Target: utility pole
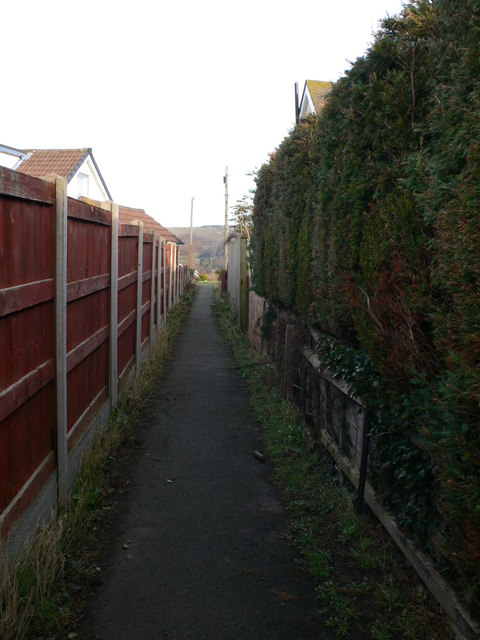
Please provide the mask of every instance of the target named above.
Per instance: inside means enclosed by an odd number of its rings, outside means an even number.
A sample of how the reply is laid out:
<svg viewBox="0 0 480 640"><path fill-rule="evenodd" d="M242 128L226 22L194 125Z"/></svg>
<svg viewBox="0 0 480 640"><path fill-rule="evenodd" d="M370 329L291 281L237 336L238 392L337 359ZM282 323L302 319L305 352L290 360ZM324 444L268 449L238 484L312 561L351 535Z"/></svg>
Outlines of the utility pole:
<svg viewBox="0 0 480 640"><path fill-rule="evenodd" d="M192 245L193 235L193 209L194 197L192 197L191 200L191 211L190 230L190 245Z"/></svg>
<svg viewBox="0 0 480 640"><path fill-rule="evenodd" d="M227 270L228 268L228 239L229 231L228 208L228 167L227 165L224 178L225 190L225 227L224 236L225 240L224 251L224 269Z"/></svg>

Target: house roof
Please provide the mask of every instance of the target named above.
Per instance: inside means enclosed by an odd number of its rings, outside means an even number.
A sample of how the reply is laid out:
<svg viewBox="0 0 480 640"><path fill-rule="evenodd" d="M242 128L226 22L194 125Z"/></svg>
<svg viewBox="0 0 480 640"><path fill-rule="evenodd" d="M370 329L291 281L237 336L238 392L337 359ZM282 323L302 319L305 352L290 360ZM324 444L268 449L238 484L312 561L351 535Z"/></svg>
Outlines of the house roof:
<svg viewBox="0 0 480 640"><path fill-rule="evenodd" d="M306 80L301 101L301 107L303 106L307 90L312 102L315 113L319 113L325 104L325 99L332 89L333 83L326 81Z"/></svg>
<svg viewBox="0 0 480 640"><path fill-rule="evenodd" d="M319 81L307 80L306 83L316 112L319 112L324 105L326 97L330 92L332 88L332 83L327 81Z"/></svg>
<svg viewBox="0 0 480 640"><path fill-rule="evenodd" d="M51 174L56 174L66 178L69 182L89 155L94 165L98 175L109 198L112 199L107 187L93 156L91 148L82 148L80 149L38 149L24 150L26 156L16 167L17 171L34 177L45 178Z"/></svg>
<svg viewBox="0 0 480 640"><path fill-rule="evenodd" d="M119 205L119 224L128 224L135 220L139 220L143 222L145 230L152 230L158 233L162 238L168 242L173 242L177 244L184 244L181 240L150 216L142 209L131 208Z"/></svg>
<svg viewBox="0 0 480 640"><path fill-rule="evenodd" d="M18 172L27 174L35 177L44 178L48 175L54 173L70 180L88 155L89 149L86 148L82 149L40 149L24 150L28 155L17 167Z"/></svg>

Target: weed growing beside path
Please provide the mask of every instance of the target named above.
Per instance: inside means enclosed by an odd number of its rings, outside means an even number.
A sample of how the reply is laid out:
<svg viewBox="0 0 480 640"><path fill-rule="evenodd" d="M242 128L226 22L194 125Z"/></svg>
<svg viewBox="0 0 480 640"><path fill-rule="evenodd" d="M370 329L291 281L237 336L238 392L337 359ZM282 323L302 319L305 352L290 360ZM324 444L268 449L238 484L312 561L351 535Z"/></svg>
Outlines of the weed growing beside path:
<svg viewBox="0 0 480 640"><path fill-rule="evenodd" d="M327 453L315 443L299 410L281 397L277 385L268 381L275 380L273 365L267 363L249 347L248 340L232 321L227 301L221 294L217 294L213 310L225 337L233 347L240 370L250 389L252 406L256 418L264 428L263 435L268 458L274 468L275 478L283 493L290 519L289 540L298 548L298 560L315 579L318 607L337 637L342 638L385 640L446 640L453 637L447 621L381 526L371 515L358 516L354 510L352 493Z"/></svg>
<svg viewBox="0 0 480 640"><path fill-rule="evenodd" d="M5 640L25 640L29 638L56 637L75 615L84 586L101 582L101 572L98 566L99 540L102 523L111 507L105 505L116 481L116 463L133 435L146 399L152 391L169 352L172 342L191 306L195 291L193 287L184 296L177 306L169 313L166 326L159 335L152 360L144 367L141 375L126 393L104 429L100 431L83 459L82 466L69 500L68 508L59 513L53 512L49 522L41 525L34 538L28 542L16 562L6 564L0 553L0 639Z"/></svg>

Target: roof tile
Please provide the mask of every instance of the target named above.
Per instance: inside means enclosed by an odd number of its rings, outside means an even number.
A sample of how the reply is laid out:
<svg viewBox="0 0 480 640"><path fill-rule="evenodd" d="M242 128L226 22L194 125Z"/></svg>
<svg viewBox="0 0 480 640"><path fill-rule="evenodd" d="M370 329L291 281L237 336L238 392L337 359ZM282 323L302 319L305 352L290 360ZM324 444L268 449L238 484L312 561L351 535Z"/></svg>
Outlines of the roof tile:
<svg viewBox="0 0 480 640"><path fill-rule="evenodd" d="M35 177L44 178L51 174L56 174L68 179L75 170L83 161L90 150L86 148L82 149L48 149L24 150L31 155L18 166L17 171Z"/></svg>
<svg viewBox="0 0 480 640"><path fill-rule="evenodd" d="M139 220L143 222L145 230L152 230L156 232L165 240L169 242L173 242L179 244L183 244L181 240L146 213L143 209L139 209L122 206L120 204L119 209L119 223L124 224L128 224L135 220Z"/></svg>
<svg viewBox="0 0 480 640"><path fill-rule="evenodd" d="M317 114L321 111L325 103L325 99L330 92L333 86L331 82L325 81L307 80L306 84L313 102L314 107Z"/></svg>

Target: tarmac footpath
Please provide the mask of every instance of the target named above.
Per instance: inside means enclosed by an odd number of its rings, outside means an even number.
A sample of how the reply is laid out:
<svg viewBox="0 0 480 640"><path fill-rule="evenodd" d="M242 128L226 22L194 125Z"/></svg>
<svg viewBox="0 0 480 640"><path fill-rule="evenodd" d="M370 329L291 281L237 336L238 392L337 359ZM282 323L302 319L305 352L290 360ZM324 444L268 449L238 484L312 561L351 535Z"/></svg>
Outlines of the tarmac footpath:
<svg viewBox="0 0 480 640"><path fill-rule="evenodd" d="M140 451L126 471L131 489L120 496L109 536L110 543L101 564L103 581L88 597L86 610L77 630L77 640L319 640L332 637L319 619L312 583L295 561L295 552L283 538L287 528L286 514L278 493L271 481L272 470L269 464L260 462L253 455L253 450L262 450L259 427L251 416L248 394L231 354L218 333L212 316L213 288L203 285L195 298L191 312L176 340L172 357L158 382L158 388L147 412L148 416L135 436Z"/></svg>

